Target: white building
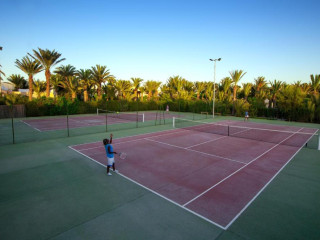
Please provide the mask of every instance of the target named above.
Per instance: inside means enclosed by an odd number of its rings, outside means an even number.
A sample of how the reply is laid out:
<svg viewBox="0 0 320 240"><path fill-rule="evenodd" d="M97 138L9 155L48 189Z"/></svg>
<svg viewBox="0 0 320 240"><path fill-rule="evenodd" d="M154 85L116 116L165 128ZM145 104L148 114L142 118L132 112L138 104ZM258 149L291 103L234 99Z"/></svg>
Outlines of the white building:
<svg viewBox="0 0 320 240"><path fill-rule="evenodd" d="M11 92L13 91L15 86L14 85L13 83L9 82L1 82L1 92L6 93Z"/></svg>

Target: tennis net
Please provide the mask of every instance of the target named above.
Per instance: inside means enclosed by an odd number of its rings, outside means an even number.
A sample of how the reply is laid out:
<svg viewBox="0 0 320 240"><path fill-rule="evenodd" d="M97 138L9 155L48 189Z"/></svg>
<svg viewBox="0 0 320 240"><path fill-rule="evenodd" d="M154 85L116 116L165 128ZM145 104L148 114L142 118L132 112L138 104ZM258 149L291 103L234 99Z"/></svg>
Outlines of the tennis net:
<svg viewBox="0 0 320 240"><path fill-rule="evenodd" d="M173 123L173 128L180 128L191 131L195 131L226 136L238 138L242 138L265 142L290 146L297 147L301 147L305 145L311 148L320 150L320 137L318 133L318 129L300 129L296 131L288 131L259 128L251 127L247 127L224 124L214 123L206 123L204 122L178 118L174 118Z"/></svg>
<svg viewBox="0 0 320 240"><path fill-rule="evenodd" d="M126 113L122 112L110 111L102 109L97 108L97 115L107 115L108 119L109 117L114 118L121 119L131 121L144 122L144 114L132 113Z"/></svg>

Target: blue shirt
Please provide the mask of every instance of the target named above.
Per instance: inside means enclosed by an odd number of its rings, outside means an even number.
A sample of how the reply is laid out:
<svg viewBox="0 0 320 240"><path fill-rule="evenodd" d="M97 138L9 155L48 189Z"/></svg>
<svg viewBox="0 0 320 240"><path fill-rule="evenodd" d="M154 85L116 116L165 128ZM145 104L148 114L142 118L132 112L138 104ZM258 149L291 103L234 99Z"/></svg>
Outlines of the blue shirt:
<svg viewBox="0 0 320 240"><path fill-rule="evenodd" d="M113 153L109 153L108 150L109 145L110 147L110 152L113 152L113 146L110 144L106 144L108 145L105 145L106 154L108 158L114 158L114 154Z"/></svg>

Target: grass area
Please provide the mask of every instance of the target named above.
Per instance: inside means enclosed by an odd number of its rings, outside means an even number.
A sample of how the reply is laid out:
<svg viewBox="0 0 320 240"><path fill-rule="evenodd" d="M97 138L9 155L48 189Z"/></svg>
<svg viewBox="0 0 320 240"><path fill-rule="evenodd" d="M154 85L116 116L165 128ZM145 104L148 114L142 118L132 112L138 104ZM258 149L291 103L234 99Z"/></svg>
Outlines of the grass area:
<svg viewBox="0 0 320 240"><path fill-rule="evenodd" d="M150 192L115 174L111 177L106 176L104 168L72 150L68 146L84 143L100 141L107 134L103 132L66 138L46 139L35 142L30 142L0 146L0 239L216 239L220 240L229 239L320 239L320 204L319 200L320 192L320 151L306 148L302 149L274 180L229 228L225 231L211 224ZM156 131L171 129L171 124L127 129L114 132L116 138ZM318 124L296 123L251 119L256 122L319 128ZM225 119L242 120L242 118L216 117L216 121Z"/></svg>

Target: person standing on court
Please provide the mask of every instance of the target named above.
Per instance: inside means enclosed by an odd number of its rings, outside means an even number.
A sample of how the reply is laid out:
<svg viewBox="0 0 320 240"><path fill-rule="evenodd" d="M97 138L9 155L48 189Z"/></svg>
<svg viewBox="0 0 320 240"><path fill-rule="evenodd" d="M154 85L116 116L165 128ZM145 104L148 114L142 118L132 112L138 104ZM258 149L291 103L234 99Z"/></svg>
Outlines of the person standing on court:
<svg viewBox="0 0 320 240"><path fill-rule="evenodd" d="M110 172L110 167L112 167L113 171L117 173L118 173L118 169L117 171L115 168L114 154L118 154L115 152L114 152L112 144L112 140L113 134L110 134L110 139L103 139L103 143L105 146L106 153L107 157L107 175L111 176L112 174Z"/></svg>
<svg viewBox="0 0 320 240"><path fill-rule="evenodd" d="M245 121L248 121L249 117L248 111L246 111L245 114Z"/></svg>

